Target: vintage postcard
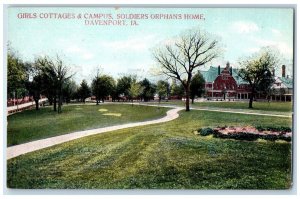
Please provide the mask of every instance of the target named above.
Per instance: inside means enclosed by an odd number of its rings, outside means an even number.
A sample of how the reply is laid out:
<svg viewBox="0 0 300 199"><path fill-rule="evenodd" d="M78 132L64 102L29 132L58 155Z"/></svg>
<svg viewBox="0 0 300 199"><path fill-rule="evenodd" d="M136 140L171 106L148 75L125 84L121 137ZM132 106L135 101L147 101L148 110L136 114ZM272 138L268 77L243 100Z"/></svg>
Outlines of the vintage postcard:
<svg viewBox="0 0 300 199"><path fill-rule="evenodd" d="M8 189L121 189L246 190L290 190L293 186L293 140L294 58L294 7L248 7L153 6L22 6L6 6L6 34L7 108L6 184Z"/></svg>

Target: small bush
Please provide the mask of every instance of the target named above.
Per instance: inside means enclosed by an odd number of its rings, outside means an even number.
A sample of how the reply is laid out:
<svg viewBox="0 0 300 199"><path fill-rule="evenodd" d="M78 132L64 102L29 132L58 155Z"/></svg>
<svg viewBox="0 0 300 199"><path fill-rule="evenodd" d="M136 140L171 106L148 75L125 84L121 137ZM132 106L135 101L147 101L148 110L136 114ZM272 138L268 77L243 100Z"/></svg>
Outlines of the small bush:
<svg viewBox="0 0 300 199"><path fill-rule="evenodd" d="M210 135L214 133L214 130L210 128L202 128L197 131L201 134L199 135L206 136Z"/></svg>
<svg viewBox="0 0 300 199"><path fill-rule="evenodd" d="M279 139L284 140L288 142L291 142L292 138L290 137L283 136L279 136Z"/></svg>
<svg viewBox="0 0 300 199"><path fill-rule="evenodd" d="M215 131L214 136L214 137L221 138L234 139L238 140L242 140L253 141L258 139L259 137L258 135L246 132L233 133L223 134L219 132Z"/></svg>
<svg viewBox="0 0 300 199"><path fill-rule="evenodd" d="M266 140L273 141L274 141L280 138L278 137L280 136L274 135L268 134L270 135L265 135L261 136L261 138Z"/></svg>
<svg viewBox="0 0 300 199"><path fill-rule="evenodd" d="M260 131L271 131L286 132L290 132L293 130L289 127L286 127L282 126L278 127L268 126L256 126L256 129Z"/></svg>

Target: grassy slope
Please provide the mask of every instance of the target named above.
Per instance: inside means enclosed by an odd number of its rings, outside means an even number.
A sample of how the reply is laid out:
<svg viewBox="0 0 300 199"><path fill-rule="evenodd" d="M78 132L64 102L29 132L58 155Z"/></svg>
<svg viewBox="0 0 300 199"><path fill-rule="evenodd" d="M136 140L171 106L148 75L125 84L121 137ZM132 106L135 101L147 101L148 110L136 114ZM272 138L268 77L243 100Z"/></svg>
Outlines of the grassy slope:
<svg viewBox="0 0 300 199"><path fill-rule="evenodd" d="M141 106L137 106L131 107L131 105L117 105L103 104L99 106L93 105L76 105L64 106L62 114L58 114L52 111L50 107L41 109L40 111L30 110L15 114L8 117L8 146L24 143L30 141L36 140L68 133L76 131L97 128L133 122L149 120L162 117L166 115L166 108L161 108ZM122 117L110 116L104 116L105 113L121 113ZM106 112L99 112L98 110L103 108L109 110Z"/></svg>
<svg viewBox="0 0 300 199"><path fill-rule="evenodd" d="M290 102L269 102L271 103L265 102L253 102L253 109L249 109L248 107L248 103L247 101L243 102L238 102L234 101L230 102L220 102L222 101L217 102L213 101L215 102L196 102L190 106L194 107L199 107L204 108L208 107L215 108L223 108L238 109L242 109L253 110L253 111L257 110L262 111L281 112L292 112L292 103ZM161 102L161 104L171 104L185 106L185 102L177 100L172 100L174 101L165 102Z"/></svg>
<svg viewBox="0 0 300 199"><path fill-rule="evenodd" d="M291 143L281 142L259 141L255 142L228 140L193 135L192 131L203 126L232 125L274 125L291 126L291 120L286 118L262 117L225 113L216 113L201 111L191 111L190 113L182 112L180 118L167 123L128 129L92 136L73 141L18 157L8 161L8 186L14 188L123 188L152 188L219 189L285 189L290 187L291 179Z"/></svg>

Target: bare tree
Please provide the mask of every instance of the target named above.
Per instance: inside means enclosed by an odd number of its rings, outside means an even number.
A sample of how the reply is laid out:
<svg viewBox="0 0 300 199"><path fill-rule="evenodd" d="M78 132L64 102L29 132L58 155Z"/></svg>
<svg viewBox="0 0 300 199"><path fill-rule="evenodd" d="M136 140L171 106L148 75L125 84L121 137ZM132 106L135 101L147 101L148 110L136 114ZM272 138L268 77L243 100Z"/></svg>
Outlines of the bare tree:
<svg viewBox="0 0 300 199"><path fill-rule="evenodd" d="M155 61L160 65L161 71L160 72L166 75L171 78L174 78L180 81L183 86L185 90L186 102L186 111L190 110L189 103L190 105L190 86L193 73L194 69L203 65L211 61L220 55L221 52L219 46L219 42L211 35L202 30L190 30L180 36L180 37L170 44L166 44L154 50L154 53L153 53Z"/></svg>

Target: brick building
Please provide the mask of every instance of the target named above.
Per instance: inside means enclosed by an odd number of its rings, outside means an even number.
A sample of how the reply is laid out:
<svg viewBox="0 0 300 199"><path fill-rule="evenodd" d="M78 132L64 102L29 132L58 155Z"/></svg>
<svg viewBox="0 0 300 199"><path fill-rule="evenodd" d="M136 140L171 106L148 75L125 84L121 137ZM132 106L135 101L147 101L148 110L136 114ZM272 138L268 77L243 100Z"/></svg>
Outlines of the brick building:
<svg viewBox="0 0 300 199"><path fill-rule="evenodd" d="M232 68L228 62L225 68L219 67L221 66L215 67L211 66L207 71L200 71L204 78L205 82L206 98L209 100L225 100L223 99L232 100L236 100L249 99L251 91L249 84L240 77L238 75L238 71L236 68ZM275 82L272 87L272 91L271 100L282 101L291 101L293 94L293 79L287 76L285 70L285 65L282 65L281 77L275 77ZM254 97L257 99L265 99L266 97L259 93ZM273 75L275 76L275 71L273 71Z"/></svg>
<svg viewBox="0 0 300 199"><path fill-rule="evenodd" d="M214 99L218 100L229 99L249 99L250 93L250 88L247 82L242 79L242 78L238 76L238 70L234 68L231 67L229 63L227 63L225 68L219 67L221 66L215 67L211 66L208 71L200 71L200 72L203 76L205 80L205 87L207 99Z"/></svg>

